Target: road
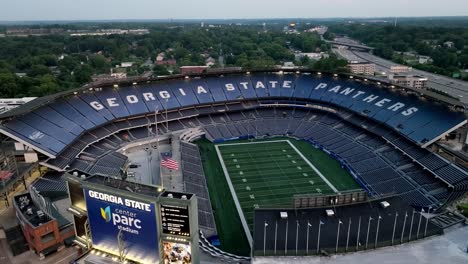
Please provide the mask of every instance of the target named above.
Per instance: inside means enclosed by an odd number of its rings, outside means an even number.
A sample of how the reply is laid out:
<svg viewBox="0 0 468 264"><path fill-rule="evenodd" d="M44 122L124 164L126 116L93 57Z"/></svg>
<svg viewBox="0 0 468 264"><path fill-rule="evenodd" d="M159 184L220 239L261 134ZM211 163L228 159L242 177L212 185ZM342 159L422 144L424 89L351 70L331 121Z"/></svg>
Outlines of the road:
<svg viewBox="0 0 468 264"><path fill-rule="evenodd" d="M459 99L463 104L468 105L468 82L466 82L451 78L419 70L414 69L408 74L421 75L428 78L428 87L436 90L444 92L454 97ZM350 61L367 62L371 62L376 64L376 71L389 73L391 67L399 64L384 59L366 52L348 50L344 50L332 49L338 55L345 58Z"/></svg>

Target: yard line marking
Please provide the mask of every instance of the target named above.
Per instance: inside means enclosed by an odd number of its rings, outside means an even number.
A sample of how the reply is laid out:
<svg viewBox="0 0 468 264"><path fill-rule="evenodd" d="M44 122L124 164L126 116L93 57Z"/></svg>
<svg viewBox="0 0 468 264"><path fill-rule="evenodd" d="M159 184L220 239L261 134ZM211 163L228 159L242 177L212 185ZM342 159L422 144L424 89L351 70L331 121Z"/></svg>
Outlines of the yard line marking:
<svg viewBox="0 0 468 264"><path fill-rule="evenodd" d="M336 193L338 192L337 188L316 168L298 149L288 140L286 140L291 147L296 151L307 164L313 169L332 190Z"/></svg>

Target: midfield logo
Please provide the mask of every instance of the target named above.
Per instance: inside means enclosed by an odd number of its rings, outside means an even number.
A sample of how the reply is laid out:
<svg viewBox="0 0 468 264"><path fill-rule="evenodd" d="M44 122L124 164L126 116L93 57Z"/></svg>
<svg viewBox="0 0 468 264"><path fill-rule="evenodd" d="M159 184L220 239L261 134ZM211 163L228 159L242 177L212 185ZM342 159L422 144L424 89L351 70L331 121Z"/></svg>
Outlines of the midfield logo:
<svg viewBox="0 0 468 264"><path fill-rule="evenodd" d="M105 209L101 208L100 209L102 218L106 221L107 222L105 223L110 222L111 218L110 206L107 206Z"/></svg>

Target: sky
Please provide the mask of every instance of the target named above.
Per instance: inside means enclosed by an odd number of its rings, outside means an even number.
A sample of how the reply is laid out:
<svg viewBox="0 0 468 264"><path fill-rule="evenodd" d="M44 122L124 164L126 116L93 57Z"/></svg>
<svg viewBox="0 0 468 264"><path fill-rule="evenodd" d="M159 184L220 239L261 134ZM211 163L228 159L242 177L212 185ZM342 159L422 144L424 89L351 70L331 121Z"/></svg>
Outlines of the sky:
<svg viewBox="0 0 468 264"><path fill-rule="evenodd" d="M0 7L0 21L75 20L140 19L192 19L247 18L318 18L341 17L389 17L436 16L468 16L468 0L164 0L30 0L2 0Z"/></svg>

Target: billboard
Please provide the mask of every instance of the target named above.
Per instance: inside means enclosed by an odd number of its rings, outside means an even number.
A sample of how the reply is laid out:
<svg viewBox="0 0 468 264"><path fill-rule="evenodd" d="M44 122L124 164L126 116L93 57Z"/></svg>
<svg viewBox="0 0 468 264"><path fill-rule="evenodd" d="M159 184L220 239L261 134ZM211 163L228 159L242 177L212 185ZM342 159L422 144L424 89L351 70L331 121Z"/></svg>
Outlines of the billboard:
<svg viewBox="0 0 468 264"><path fill-rule="evenodd" d="M166 234L190 237L190 232L189 211L187 206L163 205L161 205L161 209L162 229L162 233Z"/></svg>
<svg viewBox="0 0 468 264"><path fill-rule="evenodd" d="M87 189L83 189L85 193L86 204L93 245L96 248L114 254L119 254L119 244L127 258L133 260L144 263L157 263L159 259L156 211L154 204L136 200L125 196Z"/></svg>
<svg viewBox="0 0 468 264"><path fill-rule="evenodd" d="M192 261L191 248L190 244L172 242L168 241L163 241L164 263L165 264L192 264Z"/></svg>

